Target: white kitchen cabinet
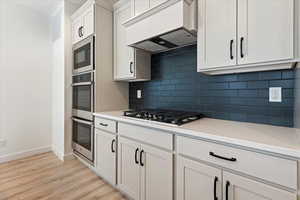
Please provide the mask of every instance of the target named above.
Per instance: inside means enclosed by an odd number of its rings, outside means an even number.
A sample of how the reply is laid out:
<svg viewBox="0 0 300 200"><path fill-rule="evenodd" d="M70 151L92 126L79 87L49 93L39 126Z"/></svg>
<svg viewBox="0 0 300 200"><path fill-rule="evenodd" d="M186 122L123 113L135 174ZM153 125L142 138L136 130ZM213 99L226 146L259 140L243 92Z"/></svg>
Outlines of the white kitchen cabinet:
<svg viewBox="0 0 300 200"><path fill-rule="evenodd" d="M141 14L159 5L164 3L169 0L131 0L132 6L132 10L133 16L136 16Z"/></svg>
<svg viewBox="0 0 300 200"><path fill-rule="evenodd" d="M172 200L173 186L173 169L172 163L173 158L172 154L147 145L142 144L122 137L119 138L118 165L118 185L120 189L131 197L136 200Z"/></svg>
<svg viewBox="0 0 300 200"><path fill-rule="evenodd" d="M140 160L141 170L141 200L172 200L173 184L173 166L172 153L166 152L150 146L145 145L141 145L141 156Z"/></svg>
<svg viewBox="0 0 300 200"><path fill-rule="evenodd" d="M134 199L138 200L140 196L140 167L138 159L139 161L140 144L131 140L126 139L121 137L119 137L118 144L118 187L124 192Z"/></svg>
<svg viewBox="0 0 300 200"><path fill-rule="evenodd" d="M241 176L218 169L199 162L195 161L179 156L177 163L177 200L187 200L212 199L235 200L296 200L297 196L296 194L261 183ZM222 192L222 186L223 188L223 195Z"/></svg>
<svg viewBox="0 0 300 200"><path fill-rule="evenodd" d="M111 184L116 185L116 154L117 150L116 135L97 129L95 129L95 168L98 174L105 179L111 183Z"/></svg>
<svg viewBox="0 0 300 200"><path fill-rule="evenodd" d="M133 1L134 11L134 16L138 15L146 11L150 8L150 1L148 0L133 0L132 3Z"/></svg>
<svg viewBox="0 0 300 200"><path fill-rule="evenodd" d="M120 81L136 81L140 80L143 81L151 79L151 54L142 50L135 49L131 47L127 46L127 41L126 30L123 23L131 17L131 10L130 1L124 1L127 3L120 2L115 5L114 16L114 79Z"/></svg>
<svg viewBox="0 0 300 200"><path fill-rule="evenodd" d="M199 15L198 19L198 71L211 74L233 73L240 72L258 71L291 68L294 61L294 0L279 0L275 1L271 0L229 0L225 2L218 0L199 0L198 5L198 11Z"/></svg>
<svg viewBox="0 0 300 200"><path fill-rule="evenodd" d="M200 68L214 68L220 66L231 66L236 65L236 29L237 1L235 0L219 1L221 0L200 0L199 5L199 15L200 15L198 35L200 42L198 42L198 60Z"/></svg>
<svg viewBox="0 0 300 200"><path fill-rule="evenodd" d="M238 64L249 64L253 63L275 61L293 59L293 33L294 4L294 0L239 0L238 3L238 52Z"/></svg>
<svg viewBox="0 0 300 200"><path fill-rule="evenodd" d="M222 177L221 170L189 159L187 159L181 156L178 156L177 163L177 200L207 200L211 199L213 200L215 196L219 199L222 199Z"/></svg>
<svg viewBox="0 0 300 200"><path fill-rule="evenodd" d="M224 172L223 175L223 184L224 198L222 199L229 200L295 200L297 199L297 195L277 188L245 178L244 177L233 174L232 173Z"/></svg>
<svg viewBox="0 0 300 200"><path fill-rule="evenodd" d="M150 0L149 7L150 5L150 8L156 7L157 6L167 1L168 0Z"/></svg>
<svg viewBox="0 0 300 200"><path fill-rule="evenodd" d="M84 39L93 34L94 34L95 24L94 15L94 4L93 4L82 8L83 9L80 9L73 15L72 20L72 43L74 44Z"/></svg>

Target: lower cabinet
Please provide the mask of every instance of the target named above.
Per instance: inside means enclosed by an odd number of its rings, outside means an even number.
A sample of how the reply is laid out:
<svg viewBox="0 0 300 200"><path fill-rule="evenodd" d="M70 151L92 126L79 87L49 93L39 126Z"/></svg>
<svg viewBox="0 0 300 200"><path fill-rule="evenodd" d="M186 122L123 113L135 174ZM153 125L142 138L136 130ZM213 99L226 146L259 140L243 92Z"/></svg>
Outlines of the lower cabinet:
<svg viewBox="0 0 300 200"><path fill-rule="evenodd" d="M221 200L222 192L221 193L222 186L222 172L220 169L214 168L204 164L179 156L178 155L177 164L177 200L212 200L217 198Z"/></svg>
<svg viewBox="0 0 300 200"><path fill-rule="evenodd" d="M205 200L209 199L238 200L297 200L296 194L291 193L256 181L215 168L202 163L185 158L181 156L178 156L177 165L177 200ZM222 192L222 188L223 186L223 195Z"/></svg>
<svg viewBox="0 0 300 200"><path fill-rule="evenodd" d="M117 150L116 135L97 129L95 129L95 168L98 174L109 182L114 185L116 185L116 152Z"/></svg>
<svg viewBox="0 0 300 200"><path fill-rule="evenodd" d="M222 199L229 200L296 200L297 198L296 194L291 193L268 185L245 178L244 177L233 174L232 173L224 172L223 175L223 184L224 198Z"/></svg>
<svg viewBox="0 0 300 200"><path fill-rule="evenodd" d="M124 192L136 200L172 200L173 196L173 157L172 153L171 153L146 145L121 137L120 136L118 143L118 187Z"/></svg>

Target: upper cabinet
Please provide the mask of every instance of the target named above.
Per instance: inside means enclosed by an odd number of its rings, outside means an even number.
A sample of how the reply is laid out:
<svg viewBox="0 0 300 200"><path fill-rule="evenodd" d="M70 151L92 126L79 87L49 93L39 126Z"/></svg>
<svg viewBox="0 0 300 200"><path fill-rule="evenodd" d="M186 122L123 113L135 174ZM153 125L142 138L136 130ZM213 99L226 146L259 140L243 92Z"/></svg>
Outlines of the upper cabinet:
<svg viewBox="0 0 300 200"><path fill-rule="evenodd" d="M92 5L86 5L84 9L80 9L73 15L72 20L72 43L74 44L84 39L93 34L94 34L95 21L94 18L94 4L90 4Z"/></svg>
<svg viewBox="0 0 300 200"><path fill-rule="evenodd" d="M143 81L151 79L151 54L145 51L137 49L127 46L127 33L123 23L130 18L132 14L130 2L127 0L118 2L115 6L114 13L114 79L120 81Z"/></svg>
<svg viewBox="0 0 300 200"><path fill-rule="evenodd" d="M198 5L199 20L198 21L198 71L213 74L232 73L236 72L257 71L287 68L291 68L294 57L294 0L238 0L229 0L225 2L218 0L199 0Z"/></svg>
<svg viewBox="0 0 300 200"><path fill-rule="evenodd" d="M168 0L131 0L132 5L133 15L136 16L145 12L150 9L159 5L167 1Z"/></svg>

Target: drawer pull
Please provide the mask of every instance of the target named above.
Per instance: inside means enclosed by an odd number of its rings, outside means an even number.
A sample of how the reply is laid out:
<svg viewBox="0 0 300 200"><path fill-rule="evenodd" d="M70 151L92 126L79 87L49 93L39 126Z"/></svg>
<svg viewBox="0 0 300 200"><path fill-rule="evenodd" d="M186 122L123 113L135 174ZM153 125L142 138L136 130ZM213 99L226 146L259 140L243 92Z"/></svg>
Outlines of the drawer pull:
<svg viewBox="0 0 300 200"><path fill-rule="evenodd" d="M237 160L236 158L229 158L218 155L214 154L216 153L210 152L209 151L209 155L217 158L229 161L234 162L238 161Z"/></svg>
<svg viewBox="0 0 300 200"><path fill-rule="evenodd" d="M100 123L98 124L105 127L109 126L107 125L109 124Z"/></svg>
<svg viewBox="0 0 300 200"><path fill-rule="evenodd" d="M218 177L215 177L214 182L214 200L218 200L217 195L217 191L216 186L217 188Z"/></svg>

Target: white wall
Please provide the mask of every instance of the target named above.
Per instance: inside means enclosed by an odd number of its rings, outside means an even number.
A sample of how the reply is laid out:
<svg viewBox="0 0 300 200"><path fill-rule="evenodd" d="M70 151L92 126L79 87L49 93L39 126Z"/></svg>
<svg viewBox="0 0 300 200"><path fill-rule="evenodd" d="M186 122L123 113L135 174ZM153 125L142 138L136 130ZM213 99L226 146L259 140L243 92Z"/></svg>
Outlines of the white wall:
<svg viewBox="0 0 300 200"><path fill-rule="evenodd" d="M1 82L0 93L1 98L0 103L1 116L0 121L0 137L6 141L6 145L0 148L0 162L11 158L15 158L21 155L20 153L27 154L34 152L49 150L51 145L51 81L52 51L49 17L29 7L15 4L23 1L0 0L1 6L2 7L0 21L1 32L0 39L1 48L0 55L1 60L0 77Z"/></svg>
<svg viewBox="0 0 300 200"><path fill-rule="evenodd" d="M57 9L52 13L51 20L52 43L53 43L52 49L53 53L53 58L52 75L51 73L52 81L52 150L60 159L64 160L64 141L65 143L64 136L65 132L64 113L64 109L65 105L64 104L65 100L64 89L64 81L65 77L64 68L64 2L62 1L59 5Z"/></svg>

